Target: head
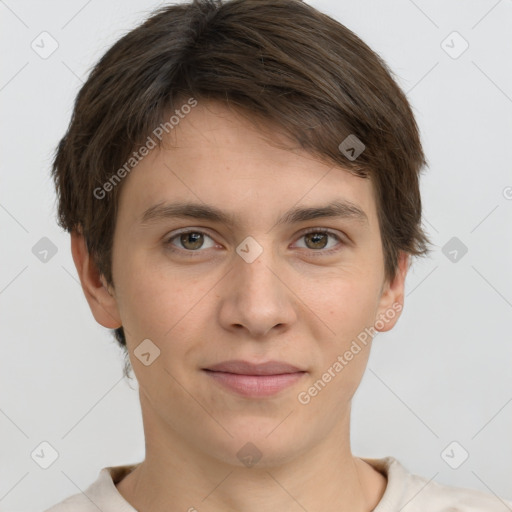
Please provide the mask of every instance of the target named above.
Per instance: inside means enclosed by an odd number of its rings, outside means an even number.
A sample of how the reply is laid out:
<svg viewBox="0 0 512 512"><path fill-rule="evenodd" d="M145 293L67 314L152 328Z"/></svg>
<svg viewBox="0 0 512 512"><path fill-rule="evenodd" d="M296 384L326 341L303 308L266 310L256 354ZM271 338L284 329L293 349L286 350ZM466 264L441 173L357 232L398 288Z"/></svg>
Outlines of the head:
<svg viewBox="0 0 512 512"><path fill-rule="evenodd" d="M298 0L235 0L224 3L205 1L163 7L121 39L99 61L78 94L70 126L57 149L52 170L58 194L59 224L72 234L72 251L86 297L96 321L112 331L126 354L125 375L131 363L147 405L165 422L204 450L221 458L233 441L222 429L230 431L240 445L261 435L270 454L272 442L283 453L288 438L313 443L347 417L350 401L363 375L373 334L393 328L403 307L404 280L412 257L428 254L428 239L421 227L420 171L426 163L412 110L385 62L345 26ZM213 384L204 369L227 359L287 361L305 371L299 383L271 398L255 400L237 396ZM288 428L266 439L285 409L296 406L298 411ZM190 404L190 390L200 403L209 404L212 418ZM176 217L177 204L190 207ZM210 421L212 432L204 432L204 421Z"/></svg>

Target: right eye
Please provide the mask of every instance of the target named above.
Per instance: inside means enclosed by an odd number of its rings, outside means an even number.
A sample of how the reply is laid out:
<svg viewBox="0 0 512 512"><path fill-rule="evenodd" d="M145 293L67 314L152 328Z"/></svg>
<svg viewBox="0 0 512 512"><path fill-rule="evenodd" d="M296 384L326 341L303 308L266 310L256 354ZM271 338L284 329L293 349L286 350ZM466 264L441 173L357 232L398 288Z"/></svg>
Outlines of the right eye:
<svg viewBox="0 0 512 512"><path fill-rule="evenodd" d="M203 231L192 229L181 232L172 236L166 240L165 244L172 252L181 252L188 255L193 255L189 253L199 252L203 252L198 250L204 246L205 237L213 241L213 239ZM181 247L177 248L173 241L177 240ZM210 246L209 248L213 247L215 243Z"/></svg>

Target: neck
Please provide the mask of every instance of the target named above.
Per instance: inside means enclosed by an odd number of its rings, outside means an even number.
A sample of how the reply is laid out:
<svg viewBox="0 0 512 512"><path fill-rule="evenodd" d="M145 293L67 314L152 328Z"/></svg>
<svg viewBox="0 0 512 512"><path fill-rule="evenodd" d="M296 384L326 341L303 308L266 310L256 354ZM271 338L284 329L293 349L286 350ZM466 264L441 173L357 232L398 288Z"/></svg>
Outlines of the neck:
<svg viewBox="0 0 512 512"><path fill-rule="evenodd" d="M369 512L375 508L383 495L387 478L365 462L351 455L349 433L349 413L342 425L338 425L317 443L310 444L307 450L289 456L281 453L271 456L269 447L260 461L248 468L236 459L237 465L227 456L208 453L189 442L187 438L143 410L144 426L146 438L146 459L117 485L118 492L139 512L167 512L170 508L191 511L205 509L211 512L239 511L254 512L297 509L307 510ZM226 447L225 453L238 451ZM243 446L246 442L237 442L235 446Z"/></svg>

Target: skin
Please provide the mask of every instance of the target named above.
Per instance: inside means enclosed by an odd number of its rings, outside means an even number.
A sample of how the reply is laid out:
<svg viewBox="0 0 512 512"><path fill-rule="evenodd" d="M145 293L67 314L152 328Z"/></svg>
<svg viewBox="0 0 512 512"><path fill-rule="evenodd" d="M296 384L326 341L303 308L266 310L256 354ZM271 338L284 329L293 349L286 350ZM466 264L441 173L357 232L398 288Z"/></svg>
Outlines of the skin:
<svg viewBox="0 0 512 512"><path fill-rule="evenodd" d="M116 486L123 497L140 512L178 510L263 512L279 510L370 511L380 502L387 479L366 462L352 455L350 445L350 403L366 368L371 341L306 405L300 403L296 395L312 386L363 331L404 300L404 282L408 266L408 255L401 254L397 276L390 282L385 279L382 246L372 182L321 161L289 142L287 150L271 142L288 140L271 124L264 132L222 104L200 102L166 138L166 148L152 150L124 179L113 243L113 287L107 287L88 254L82 236L72 233L72 252L86 298L97 322L110 329L123 325L139 390L146 442L146 459ZM245 398L219 386L201 368L230 359L286 361L306 371L300 381L268 398ZM232 227L205 219L165 219L146 225L139 223L142 213L157 202L182 200L202 202L235 214L238 224ZM353 202L367 214L367 223L345 218L323 218L276 226L277 217L293 206L323 206L336 198ZM259 258L248 264L235 249L249 235L264 249ZM147 367L133 353L144 339L151 339L161 354ZM236 454L249 441L263 454L255 465L247 468ZM329 229L339 236L315 241L303 235L306 228ZM183 227L204 233L203 244L174 236ZM390 331L400 316L399 311L377 330Z"/></svg>

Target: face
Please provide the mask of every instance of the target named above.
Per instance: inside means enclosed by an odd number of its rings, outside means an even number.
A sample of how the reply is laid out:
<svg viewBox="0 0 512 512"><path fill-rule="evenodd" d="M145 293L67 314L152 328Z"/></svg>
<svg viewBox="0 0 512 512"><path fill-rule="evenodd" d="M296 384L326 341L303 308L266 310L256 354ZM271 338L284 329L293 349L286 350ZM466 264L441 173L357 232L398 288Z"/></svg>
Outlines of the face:
<svg viewBox="0 0 512 512"><path fill-rule="evenodd" d="M147 423L207 455L229 463L242 465L239 449L264 455L261 463L291 459L322 441L348 431L350 402L366 367L374 324L381 331L393 328L402 308L406 258L400 259L400 275L390 283L385 281L382 245L371 181L353 175L339 167L332 167L297 148L281 149L270 141L285 140L276 130L265 135L246 120L220 104L200 102L174 129L165 149L154 149L126 176L121 193L113 247L113 290L89 283L84 271L82 282L95 317L104 326L114 328L123 325ZM266 368L273 377L239 375L208 370L218 364L232 359L258 364L274 360L291 365L297 370ZM182 208L179 216L175 205L194 202L199 208ZM80 266L78 242L73 240L75 261ZM339 207L333 211L313 212L337 203ZM222 215L212 217L213 209Z"/></svg>

